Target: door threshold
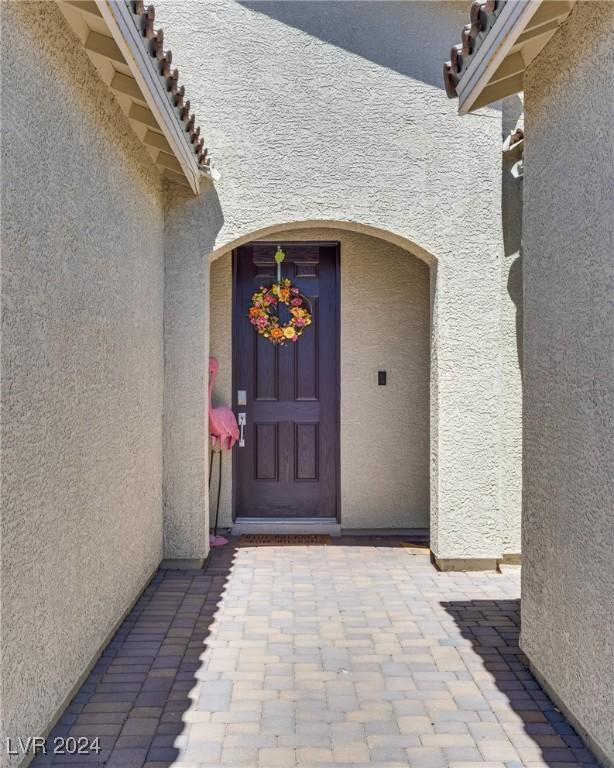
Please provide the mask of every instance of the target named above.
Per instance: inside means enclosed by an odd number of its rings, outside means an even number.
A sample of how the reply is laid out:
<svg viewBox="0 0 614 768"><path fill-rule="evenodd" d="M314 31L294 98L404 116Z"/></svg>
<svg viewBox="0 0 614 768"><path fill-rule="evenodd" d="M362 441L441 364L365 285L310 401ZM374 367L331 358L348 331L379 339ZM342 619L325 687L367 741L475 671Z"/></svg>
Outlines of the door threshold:
<svg viewBox="0 0 614 768"><path fill-rule="evenodd" d="M236 518L231 531L233 536L244 534L327 534L333 536L341 536L341 527L335 518L304 518L300 519L276 518Z"/></svg>

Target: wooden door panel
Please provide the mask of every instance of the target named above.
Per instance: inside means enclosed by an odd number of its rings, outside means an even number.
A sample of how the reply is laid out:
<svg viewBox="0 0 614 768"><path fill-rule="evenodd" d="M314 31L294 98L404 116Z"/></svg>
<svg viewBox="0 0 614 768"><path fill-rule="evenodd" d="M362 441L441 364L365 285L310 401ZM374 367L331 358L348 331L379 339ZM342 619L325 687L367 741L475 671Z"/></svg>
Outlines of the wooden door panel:
<svg viewBox="0 0 614 768"><path fill-rule="evenodd" d="M234 252L235 295L234 306L234 405L237 412L246 411L245 448L235 448L234 479L236 516L245 517L336 517L338 489L338 411L339 389L338 358L339 333L338 320L338 270L339 248L337 243L281 243L286 254L281 276L290 278L309 301L312 314L312 323L297 342L278 347L256 333L247 318L252 294L263 285L268 285L276 279L276 266L273 256L278 243L252 243ZM236 396L238 390L247 390L247 406L238 406Z"/></svg>
<svg viewBox="0 0 614 768"><path fill-rule="evenodd" d="M295 451L295 481L318 481L318 463L319 444L318 423L295 423L295 437L294 441Z"/></svg>
<svg viewBox="0 0 614 768"><path fill-rule="evenodd" d="M295 347L294 352L295 359L294 364L295 377L294 384L294 399L298 401L318 401L319 397L319 344L318 333L319 329L318 302L316 297L312 301L312 318L313 322L309 329L313 333L305 333ZM300 342L302 349L297 348Z"/></svg>
<svg viewBox="0 0 614 768"><path fill-rule="evenodd" d="M254 361L252 383L255 401L275 401L279 400L278 385L278 370L279 364L278 355L279 349L259 336L254 332L253 347L254 345L253 356Z"/></svg>
<svg viewBox="0 0 614 768"><path fill-rule="evenodd" d="M278 424L274 423L254 423L254 430L255 452L255 466L254 477L256 481L267 480L269 481L278 479Z"/></svg>

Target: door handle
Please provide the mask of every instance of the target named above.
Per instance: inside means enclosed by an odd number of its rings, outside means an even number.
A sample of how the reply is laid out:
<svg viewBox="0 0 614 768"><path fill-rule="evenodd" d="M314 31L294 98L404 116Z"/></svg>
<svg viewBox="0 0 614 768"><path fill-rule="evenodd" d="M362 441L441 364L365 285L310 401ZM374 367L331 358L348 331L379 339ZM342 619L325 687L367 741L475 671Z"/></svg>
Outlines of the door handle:
<svg viewBox="0 0 614 768"><path fill-rule="evenodd" d="M238 425L240 428L240 434L238 446L242 448L245 447L244 428L246 425L246 412L238 412Z"/></svg>

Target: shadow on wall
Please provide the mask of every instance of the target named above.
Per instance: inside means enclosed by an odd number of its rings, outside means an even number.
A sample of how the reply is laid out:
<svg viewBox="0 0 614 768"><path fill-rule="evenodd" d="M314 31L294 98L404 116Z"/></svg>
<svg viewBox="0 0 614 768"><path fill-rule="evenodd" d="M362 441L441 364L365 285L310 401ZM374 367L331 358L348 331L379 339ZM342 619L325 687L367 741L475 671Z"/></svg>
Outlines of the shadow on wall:
<svg viewBox="0 0 614 768"><path fill-rule="evenodd" d="M376 64L443 90L442 62L448 58L451 45L459 39L462 27L468 20L468 5L449 2L381 2L366 1L357 3L333 0L289 0L283 3L272 0L239 0L242 6L307 33L325 42L360 56ZM309 55L309 49L305 48L305 55Z"/></svg>
<svg viewBox="0 0 614 768"><path fill-rule="evenodd" d="M502 185L501 190L502 202L502 231L505 257L510 263L506 265L508 272L507 286L508 294L516 308L516 334L518 363L522 376L523 350L523 288L522 265L522 228L523 184L522 179L512 177L511 168L518 158L502 154ZM504 100L502 114L502 132L504 140L516 127L523 113L524 106L519 96L515 95Z"/></svg>
<svg viewBox="0 0 614 768"><path fill-rule="evenodd" d="M527 660L519 647L520 619L520 599L441 602L442 607L449 613L472 648L482 658L484 670L489 673L492 685L485 679L481 693L486 700L484 710L497 710L497 721L468 723L469 730L484 747L485 759L499 761L509 766L545 763L556 768L566 765L598 768L595 758L586 748L572 727L544 692L530 671ZM479 701L474 696L475 702L467 701L466 710L480 710ZM498 707L497 701L506 702L504 707ZM491 748L493 755L487 755Z"/></svg>
<svg viewBox="0 0 614 768"><path fill-rule="evenodd" d="M522 263L522 251L513 261L509 267L507 285L508 294L516 307L516 343L518 360L518 364L521 377L523 372L523 286Z"/></svg>

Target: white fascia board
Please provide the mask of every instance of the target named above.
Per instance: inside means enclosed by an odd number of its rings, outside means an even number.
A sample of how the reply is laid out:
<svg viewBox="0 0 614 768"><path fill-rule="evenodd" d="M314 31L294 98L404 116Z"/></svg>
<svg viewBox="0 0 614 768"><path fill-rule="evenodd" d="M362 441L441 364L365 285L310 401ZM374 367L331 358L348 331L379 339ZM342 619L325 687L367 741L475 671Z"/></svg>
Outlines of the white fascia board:
<svg viewBox="0 0 614 768"><path fill-rule="evenodd" d="M196 157L189 147L176 112L144 46L141 35L130 9L124 0L96 0L100 12L109 30L122 53L148 105L171 148L195 194L199 194L201 173Z"/></svg>
<svg viewBox="0 0 614 768"><path fill-rule="evenodd" d="M468 113L479 96L512 48L520 35L541 4L541 0L508 0L505 6L470 63L457 86L457 93L459 97L459 114L463 115Z"/></svg>

